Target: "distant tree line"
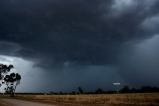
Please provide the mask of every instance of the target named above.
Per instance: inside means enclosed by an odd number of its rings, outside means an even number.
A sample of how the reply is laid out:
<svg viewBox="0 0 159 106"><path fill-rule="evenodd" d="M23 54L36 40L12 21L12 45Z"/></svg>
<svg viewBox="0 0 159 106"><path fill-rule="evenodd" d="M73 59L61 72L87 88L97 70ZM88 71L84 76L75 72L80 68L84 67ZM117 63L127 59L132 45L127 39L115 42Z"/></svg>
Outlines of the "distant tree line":
<svg viewBox="0 0 159 106"><path fill-rule="evenodd" d="M118 92L123 93L148 93L159 92L159 87L158 87L144 86L138 89L136 88L130 88L129 86L125 86Z"/></svg>
<svg viewBox="0 0 159 106"><path fill-rule="evenodd" d="M118 91L113 90L109 91L106 91L100 88L99 88L92 92L85 91L82 87L78 87L76 91L68 92L64 92L62 91L58 92L54 92L50 91L52 92L42 93L17 93L15 94L20 94L25 95L23 94L28 95L26 94L31 95L29 94L34 95L72 95L87 94L109 94L122 93L120 94L127 93L154 93L159 92L159 87L144 86L140 88L131 88L128 86L124 86Z"/></svg>
<svg viewBox="0 0 159 106"><path fill-rule="evenodd" d="M61 91L59 92L51 92L48 94L54 94L59 95L60 94L61 95L70 94L74 95L79 94L107 94L122 93L154 93L152 92L156 93L154 92L159 92L159 87L144 86L140 88L131 88L128 86L124 86L118 91L113 90L109 91L106 91L100 88L96 89L94 92L83 91L85 90L81 87L78 87L77 91L74 91L67 93Z"/></svg>

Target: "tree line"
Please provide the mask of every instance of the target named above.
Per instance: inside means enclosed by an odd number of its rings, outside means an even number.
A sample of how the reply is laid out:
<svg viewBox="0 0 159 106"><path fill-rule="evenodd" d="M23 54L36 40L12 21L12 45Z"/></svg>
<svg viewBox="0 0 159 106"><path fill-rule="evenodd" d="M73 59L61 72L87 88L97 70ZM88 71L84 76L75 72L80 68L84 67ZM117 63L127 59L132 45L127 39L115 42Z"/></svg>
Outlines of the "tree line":
<svg viewBox="0 0 159 106"><path fill-rule="evenodd" d="M115 90L106 91L101 88L99 88L92 92L85 91L82 87L78 87L76 91L73 91L68 93L60 91L61 92L51 92L47 94L63 95L68 94L74 95L79 94L108 94L123 93L152 93L159 92L159 87L145 86L140 87L142 88L131 88L128 86L123 86L122 88L117 91Z"/></svg>

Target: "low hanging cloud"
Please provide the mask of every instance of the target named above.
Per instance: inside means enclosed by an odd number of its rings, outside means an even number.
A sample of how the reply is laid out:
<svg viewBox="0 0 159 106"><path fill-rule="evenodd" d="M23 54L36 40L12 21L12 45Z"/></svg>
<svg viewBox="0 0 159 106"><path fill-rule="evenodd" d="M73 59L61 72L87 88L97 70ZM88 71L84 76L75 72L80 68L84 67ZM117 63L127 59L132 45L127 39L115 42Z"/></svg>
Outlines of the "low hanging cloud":
<svg viewBox="0 0 159 106"><path fill-rule="evenodd" d="M120 54L119 69L119 73L125 81L126 80L130 85L139 87L142 85L151 85L153 86L158 85L159 81L158 80L159 71L158 73L159 63L159 57L158 55L159 51L158 47L159 43L159 35L155 35L155 36L149 39L147 39L142 42L135 44L126 44L128 45L125 50L122 52L124 52L121 56ZM131 45L131 48L127 48L128 47L130 47Z"/></svg>

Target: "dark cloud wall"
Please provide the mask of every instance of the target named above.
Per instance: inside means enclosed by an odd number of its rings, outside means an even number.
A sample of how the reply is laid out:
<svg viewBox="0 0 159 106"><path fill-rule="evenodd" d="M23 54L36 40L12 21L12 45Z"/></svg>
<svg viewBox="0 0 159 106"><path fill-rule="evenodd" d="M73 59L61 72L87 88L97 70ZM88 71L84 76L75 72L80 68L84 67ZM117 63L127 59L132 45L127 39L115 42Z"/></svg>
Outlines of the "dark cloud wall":
<svg viewBox="0 0 159 106"><path fill-rule="evenodd" d="M139 0L141 1L133 0L66 0L33 0L29 1L21 0L0 0L0 35L1 39L0 40L6 48L0 52L3 54L10 55L24 58L35 62L35 66L38 67L47 68L47 70L51 70L67 66L72 67L79 67L77 66L86 67L84 66L112 65L115 67L120 67L119 72L125 77L125 73L134 72L133 65L131 64L124 64L126 63L130 63L130 59L126 56L125 51L133 50L133 46L146 39L151 39L154 35L158 34L158 30L156 29L157 24L152 24L158 22L158 9L159 2L156 0L148 1L150 0ZM127 71L127 67L132 66L131 70ZM127 45L130 41L133 45ZM151 23L154 28L149 27ZM13 49L12 53L8 52ZM153 17L157 17L155 21ZM126 59L127 59L123 62L122 59Z"/></svg>
<svg viewBox="0 0 159 106"><path fill-rule="evenodd" d="M155 35L155 36L149 39L147 39L142 42L135 44L132 45L131 43L128 44L126 44L130 46L126 46L124 47L128 49L124 49L122 55L120 55L120 59L118 66L119 64L119 73L125 81L126 80L130 85L139 87L142 85L149 85L153 86L158 85L159 81L158 80L159 71L158 73L159 63L159 57L158 55L159 51L158 47L159 35ZM127 48L128 47L130 48Z"/></svg>

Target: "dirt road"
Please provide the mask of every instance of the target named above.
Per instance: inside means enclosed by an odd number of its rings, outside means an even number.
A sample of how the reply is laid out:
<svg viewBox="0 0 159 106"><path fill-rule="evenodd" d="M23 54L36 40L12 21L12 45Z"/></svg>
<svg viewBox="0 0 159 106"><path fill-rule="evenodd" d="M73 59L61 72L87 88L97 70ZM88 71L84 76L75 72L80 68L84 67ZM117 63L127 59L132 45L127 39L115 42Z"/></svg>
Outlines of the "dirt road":
<svg viewBox="0 0 159 106"><path fill-rule="evenodd" d="M20 100L12 99L0 99L0 106L54 106L56 105L51 105L39 103L27 101Z"/></svg>

